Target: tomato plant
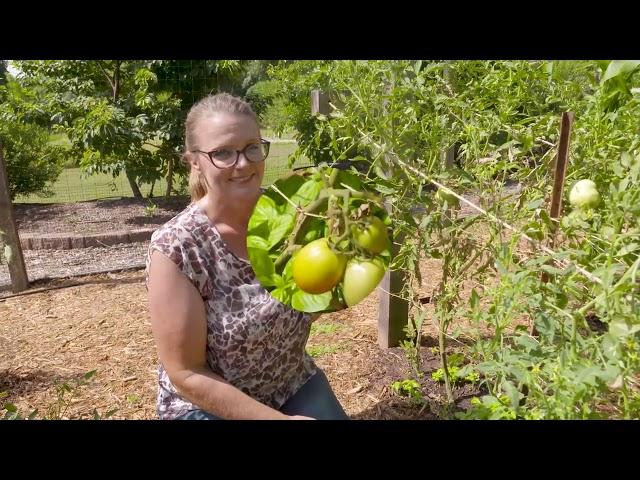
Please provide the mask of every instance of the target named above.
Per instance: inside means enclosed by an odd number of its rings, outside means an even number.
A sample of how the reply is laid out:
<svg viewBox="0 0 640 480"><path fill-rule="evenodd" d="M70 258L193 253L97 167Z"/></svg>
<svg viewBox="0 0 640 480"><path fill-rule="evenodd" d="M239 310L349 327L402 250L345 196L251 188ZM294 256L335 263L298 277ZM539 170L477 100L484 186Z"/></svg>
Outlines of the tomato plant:
<svg viewBox="0 0 640 480"><path fill-rule="evenodd" d="M388 215L377 193L353 172L321 165L291 175L275 182L260 198L250 219L247 241L249 259L259 281L278 300L299 310L310 312L332 311L354 305L376 288L389 264L391 254L388 227ZM350 266L357 262L375 262L375 268L368 267L367 273L358 275L359 286L353 284Z"/></svg>
<svg viewBox="0 0 640 480"><path fill-rule="evenodd" d="M638 284L640 261L640 140L637 123L640 116L640 61L417 61L284 62L271 70L288 101L289 124L296 129L300 153L314 159L365 160L371 167L362 177L391 204L395 239L403 238L390 266L405 271L407 282L401 294L410 304L405 350L419 374L420 340L426 319L437 327L438 345L448 402L453 401L446 340L466 336L469 362L456 375L477 377L489 394L473 403L466 418L636 418L640 413L640 299ZM548 213L561 112L575 112L566 182L567 190L580 179L590 179L598 187L579 199L569 191L559 224ZM309 92L313 87L331 91L332 112L329 116L310 117ZM470 214L457 208L457 201L436 191L441 184L466 197L481 209ZM420 264L425 257L439 263L442 273L435 279L421 279ZM434 309L429 311L418 301L420 288L433 289ZM445 151L456 151L452 163L442 160Z"/></svg>

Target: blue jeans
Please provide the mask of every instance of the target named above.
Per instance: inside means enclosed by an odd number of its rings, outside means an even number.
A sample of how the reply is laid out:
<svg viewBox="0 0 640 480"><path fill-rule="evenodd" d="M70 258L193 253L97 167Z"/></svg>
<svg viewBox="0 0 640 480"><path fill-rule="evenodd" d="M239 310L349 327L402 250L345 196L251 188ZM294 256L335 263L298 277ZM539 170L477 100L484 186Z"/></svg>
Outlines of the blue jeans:
<svg viewBox="0 0 640 480"><path fill-rule="evenodd" d="M317 372L289 399L285 403L279 410L286 415L301 415L311 417L318 420L347 420L349 419L333 392L325 374L321 369L317 368ZM223 419L200 409L192 410L181 416L177 417L178 420L221 420Z"/></svg>

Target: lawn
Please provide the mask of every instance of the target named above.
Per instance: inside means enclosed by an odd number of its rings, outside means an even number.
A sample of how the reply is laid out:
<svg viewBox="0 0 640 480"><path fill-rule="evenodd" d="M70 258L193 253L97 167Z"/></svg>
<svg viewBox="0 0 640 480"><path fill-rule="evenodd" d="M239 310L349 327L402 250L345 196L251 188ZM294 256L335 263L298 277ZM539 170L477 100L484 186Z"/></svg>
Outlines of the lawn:
<svg viewBox="0 0 640 480"><path fill-rule="evenodd" d="M46 198L35 195L18 196L13 202L18 203L57 203L76 202L115 197L132 197L132 191L123 172L115 179L111 175L99 174L83 177L80 168L65 168L53 187L54 195ZM266 167L263 185L269 185L291 170L287 166L289 156L296 148L296 144L286 140L280 141L276 140L271 146L270 154L266 161ZM155 197L163 195L166 189L166 181L163 179L155 184L153 192ZM151 186L147 184L140 187L145 198L149 193ZM294 166L302 166L308 163L304 160L299 160ZM55 139L61 143L64 139Z"/></svg>

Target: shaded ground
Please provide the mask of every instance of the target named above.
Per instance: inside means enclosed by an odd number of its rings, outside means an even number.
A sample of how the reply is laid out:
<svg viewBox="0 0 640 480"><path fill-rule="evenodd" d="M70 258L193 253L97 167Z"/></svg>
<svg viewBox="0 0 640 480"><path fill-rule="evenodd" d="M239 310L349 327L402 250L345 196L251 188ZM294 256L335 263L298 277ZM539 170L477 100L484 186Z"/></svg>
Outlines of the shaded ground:
<svg viewBox="0 0 640 480"><path fill-rule="evenodd" d="M189 197L159 197L151 199L121 198L72 203L44 204L14 204L14 212L18 229L20 234L80 233L89 234L109 231L126 230L159 226L169 220L187 206L189 202Z"/></svg>

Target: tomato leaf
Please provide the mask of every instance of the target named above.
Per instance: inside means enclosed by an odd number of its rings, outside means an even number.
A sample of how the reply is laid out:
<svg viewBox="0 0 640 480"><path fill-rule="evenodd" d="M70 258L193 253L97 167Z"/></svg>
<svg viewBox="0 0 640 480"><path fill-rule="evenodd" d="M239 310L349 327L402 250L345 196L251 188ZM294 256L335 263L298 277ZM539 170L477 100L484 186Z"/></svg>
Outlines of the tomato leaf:
<svg viewBox="0 0 640 480"><path fill-rule="evenodd" d="M628 254L637 250L640 246L638 243L631 243L629 244L624 246L619 250L618 254L619 256L623 256Z"/></svg>
<svg viewBox="0 0 640 480"><path fill-rule="evenodd" d="M277 180L274 184L286 197L291 198L301 187L305 183L305 179L299 175L292 175L291 177L283 179ZM282 204L287 203L285 199L278 193L274 190L270 189L268 191L270 196L275 200L276 204Z"/></svg>
<svg viewBox="0 0 640 480"><path fill-rule="evenodd" d="M288 261L283 271L282 275L285 281L289 281L292 280L293 276L292 271L293 273L293 255Z"/></svg>
<svg viewBox="0 0 640 480"><path fill-rule="evenodd" d="M343 184L355 190L359 191L363 190L363 184L361 180L358 176L351 172L343 170L338 172L337 181L337 186L339 187Z"/></svg>
<svg viewBox="0 0 640 480"><path fill-rule="evenodd" d="M601 83L603 83L610 79L618 76L623 74L632 72L640 66L640 61L636 60L613 60L608 66L604 75L602 79Z"/></svg>
<svg viewBox="0 0 640 480"><path fill-rule="evenodd" d="M259 248L249 247L248 250L249 260L258 280L259 280L263 287L276 286L276 282L273 278L275 274L275 268L272 260L269 256L268 251Z"/></svg>
<svg viewBox="0 0 640 480"><path fill-rule="evenodd" d="M278 287L269 293L275 298L282 303L287 304L291 303L290 302L290 294L287 288L282 287Z"/></svg>
<svg viewBox="0 0 640 480"><path fill-rule="evenodd" d="M255 248L267 251L269 248L269 243L266 239L261 236L255 235L248 235L247 240L247 248Z"/></svg>
<svg viewBox="0 0 640 480"><path fill-rule="evenodd" d="M291 305L292 307L298 310L306 312L316 312L326 310L329 306L332 299L332 295L331 290L322 294L310 294L298 289L292 294Z"/></svg>
<svg viewBox="0 0 640 480"><path fill-rule="evenodd" d="M297 205L304 207L306 206L318 197L323 188L323 184L316 180L311 179L304 183L298 190L291 198L292 202Z"/></svg>
<svg viewBox="0 0 640 480"><path fill-rule="evenodd" d="M269 221L271 219L276 218L279 214L273 199L268 196L263 194L258 201L251 216L248 227L249 231L255 230L262 224Z"/></svg>
<svg viewBox="0 0 640 480"><path fill-rule="evenodd" d="M269 220L269 230L270 228L268 239L269 249L271 249L281 241L287 235L292 231L294 223L294 216L290 214L281 214L283 215L278 215Z"/></svg>

